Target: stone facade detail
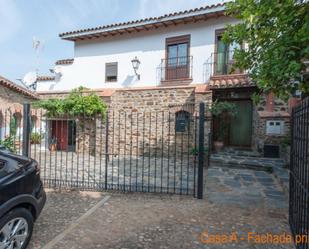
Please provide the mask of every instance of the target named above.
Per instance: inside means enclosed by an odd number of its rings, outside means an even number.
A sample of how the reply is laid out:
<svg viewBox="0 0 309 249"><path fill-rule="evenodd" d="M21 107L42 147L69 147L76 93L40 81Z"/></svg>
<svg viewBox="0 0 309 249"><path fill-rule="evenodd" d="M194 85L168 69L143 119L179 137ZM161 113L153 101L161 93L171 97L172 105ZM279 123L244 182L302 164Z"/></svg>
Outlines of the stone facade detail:
<svg viewBox="0 0 309 249"><path fill-rule="evenodd" d="M93 153L105 154L105 149L106 139L108 139L108 153L115 156L119 155L148 156L164 156L178 154L184 154L188 155L197 145L197 141L199 114L199 103L202 101L209 105L211 101L211 96L210 92L206 94L195 93L195 87L183 87L177 88L169 88L141 90L121 90L117 91L113 94L108 102L109 110L107 114L108 118L108 129L106 129L106 117L99 116L94 119L83 120L81 119L77 121L77 151L81 152L95 154ZM176 132L176 114L181 111L186 111L189 115L189 122L186 131L182 132ZM205 124L205 147L208 147L208 135L210 131L210 121Z"/></svg>
<svg viewBox="0 0 309 249"><path fill-rule="evenodd" d="M234 89L224 90L218 93L208 89L205 85L198 86L166 87L158 87L146 89L123 89L115 90L111 96L102 96L102 98L108 105L108 128L106 128L106 118L99 116L85 121L77 120L76 143L76 151L94 154L105 154L107 148L109 155L128 155L139 156L143 155L152 156L165 156L169 153L183 155L190 154L193 149L197 146L198 137L199 105L202 102L206 104L205 143L205 148L211 147L210 139L212 132L212 117L208 107L210 107L214 99L231 99L235 96L241 99L250 99L252 91L253 93L255 88L250 87L250 91ZM290 131L288 105L283 101L276 98L272 98L271 107L273 111L269 111L269 96L264 95L258 105L252 104L252 143L251 148L259 153L263 154L263 147L265 144L280 145ZM284 134L280 135L272 135L266 134L266 124L267 120L277 120L284 121ZM176 113L180 111L186 111L189 115L189 128L184 132L176 132ZM62 98L69 93L59 93L50 95L44 94L43 98ZM108 139L108 145L106 149L106 139Z"/></svg>
<svg viewBox="0 0 309 249"><path fill-rule="evenodd" d="M253 138L253 149L263 154L263 149L264 145L276 145L280 146L280 150L282 150L282 142L289 136L290 132L290 117L288 104L284 102L284 101L273 96L270 97L266 95L262 95L260 102L255 108L253 118L254 116L253 131L254 129ZM283 134L277 135L266 134L266 123L271 120L272 121L283 121ZM272 101L269 105L268 101Z"/></svg>
<svg viewBox="0 0 309 249"><path fill-rule="evenodd" d="M21 140L22 134L22 119L23 103L30 103L34 101L40 97L37 96L28 90L22 88L16 85L12 82L0 76L0 118L0 141L7 137L10 133L10 123L13 118L16 118L16 133L17 139Z"/></svg>

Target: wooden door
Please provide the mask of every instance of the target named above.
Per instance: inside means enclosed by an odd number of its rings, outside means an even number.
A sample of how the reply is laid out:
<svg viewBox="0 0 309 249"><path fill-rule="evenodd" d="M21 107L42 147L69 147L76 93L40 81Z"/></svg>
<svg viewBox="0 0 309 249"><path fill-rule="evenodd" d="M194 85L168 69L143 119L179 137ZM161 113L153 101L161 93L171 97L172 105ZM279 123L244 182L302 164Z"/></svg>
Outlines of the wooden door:
<svg viewBox="0 0 309 249"><path fill-rule="evenodd" d="M51 139L57 143L57 150L67 150L68 146L68 121L64 120L52 120L52 135Z"/></svg>
<svg viewBox="0 0 309 249"><path fill-rule="evenodd" d="M233 102L237 107L237 111L238 109L237 115L233 118L231 118L229 130L229 144L233 146L246 147L250 147L251 145L252 131L252 102L249 100L242 100L238 101L233 101Z"/></svg>

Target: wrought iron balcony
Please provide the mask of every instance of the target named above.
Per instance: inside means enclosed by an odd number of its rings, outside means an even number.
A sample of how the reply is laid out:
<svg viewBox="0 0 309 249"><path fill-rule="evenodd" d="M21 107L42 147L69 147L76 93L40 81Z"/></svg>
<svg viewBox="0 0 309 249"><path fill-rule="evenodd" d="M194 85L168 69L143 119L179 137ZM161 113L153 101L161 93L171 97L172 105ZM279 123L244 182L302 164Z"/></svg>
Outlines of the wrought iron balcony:
<svg viewBox="0 0 309 249"><path fill-rule="evenodd" d="M164 84L164 82L179 81L184 81L191 80L192 76L192 68L193 62L192 64L193 57L191 56L186 56L182 57L175 57L166 59L162 59L161 62L159 69L160 71L160 79L162 84Z"/></svg>
<svg viewBox="0 0 309 249"><path fill-rule="evenodd" d="M239 69L235 68L234 67L234 58L233 60L234 51L225 51L227 52L219 53L212 53L210 58L204 63L204 82L208 82L211 77L216 76L223 76L235 74L242 74L245 72Z"/></svg>

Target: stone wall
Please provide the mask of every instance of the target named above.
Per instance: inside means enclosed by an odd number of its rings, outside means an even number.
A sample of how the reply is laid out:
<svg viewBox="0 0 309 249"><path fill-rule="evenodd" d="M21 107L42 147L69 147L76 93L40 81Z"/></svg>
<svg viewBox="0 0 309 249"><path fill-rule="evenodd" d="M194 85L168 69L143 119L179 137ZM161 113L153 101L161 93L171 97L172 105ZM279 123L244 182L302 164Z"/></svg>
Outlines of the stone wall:
<svg viewBox="0 0 309 249"><path fill-rule="evenodd" d="M94 154L105 154L106 139L108 139L108 153L115 155L135 155L156 156L172 154L187 155L197 146L198 138L199 104L203 101L206 105L205 144L205 148L210 147L209 136L211 129L211 115L207 107L211 105L213 98L220 98L233 100L229 94L234 90L214 92L206 89L206 85L196 86L172 87L141 89L125 89L117 90L109 97L102 98L109 105L108 118L108 130L106 127L106 120L101 117L91 120L87 120L83 125L81 121L77 122L77 151ZM257 105L253 105L252 130L252 149L262 153L264 144L280 145L285 138L289 133L290 128L289 123L288 105L282 101L276 98L273 100L272 111L268 111L267 96L262 96L261 102ZM283 135L277 136L266 134L266 120L284 120L285 131ZM176 113L180 111L186 111L189 115L189 120L186 131L181 132L176 132ZM241 89L235 96L238 98L249 99L253 90ZM63 98L67 93L48 96L53 97Z"/></svg>
<svg viewBox="0 0 309 249"><path fill-rule="evenodd" d="M77 124L77 150L100 154L105 153L106 134L108 133L108 153L114 155L152 156L185 155L189 155L197 145L197 141L199 114L199 103L202 101L210 104L212 97L210 92L206 93L195 93L195 87L179 87L177 88L168 88L136 90L121 90L117 91L112 95L109 103L108 122L108 131L106 128L106 120L100 117L95 121L87 121L84 127ZM188 121L185 131L179 132L176 131L176 112L185 111L190 115ZM210 129L210 122L208 118L205 127L205 147L208 147L208 140Z"/></svg>
<svg viewBox="0 0 309 249"><path fill-rule="evenodd" d="M254 123L253 148L257 151L263 154L263 149L264 145L276 145L280 146L281 151L282 143L286 138L286 137L290 135L290 115L288 111L289 110L288 103L284 102L284 101L274 97L271 104L270 111L267 107L270 105L267 102L267 96L262 94L260 103L255 107L254 112ZM272 135L266 133L266 122L270 120L279 121L284 121L284 127L283 134L279 135Z"/></svg>

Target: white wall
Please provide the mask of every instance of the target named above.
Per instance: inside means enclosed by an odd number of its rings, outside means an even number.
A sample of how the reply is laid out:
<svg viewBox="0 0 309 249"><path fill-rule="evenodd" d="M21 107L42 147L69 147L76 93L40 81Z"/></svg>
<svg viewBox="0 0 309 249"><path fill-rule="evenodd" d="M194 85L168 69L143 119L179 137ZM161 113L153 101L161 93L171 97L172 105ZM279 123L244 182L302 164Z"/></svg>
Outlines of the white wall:
<svg viewBox="0 0 309 249"><path fill-rule="evenodd" d="M57 82L53 81L38 81L37 84L37 89L36 89L38 92L43 91L50 91L54 90L56 84L58 84Z"/></svg>
<svg viewBox="0 0 309 249"><path fill-rule="evenodd" d="M49 83L43 82L38 84L38 91L55 90L69 90L82 85L89 88L108 88L131 87L156 86L160 84L160 81L158 68L161 62L161 59L165 57L165 38L189 34L191 35L190 53L193 57L193 74L192 72L193 83L203 83L203 65L214 51L215 31L217 29L224 28L226 23L235 23L236 21L227 17L221 17L216 19L211 19L205 22L200 22L193 24L182 25L166 28L162 28L155 31L143 31L138 33L118 35L113 37L91 40L80 41L75 43L75 53L73 65L62 65L62 76L59 82L55 83ZM118 62L118 82L109 83L105 83L105 63L109 62ZM132 66L131 61L136 55L141 62L140 67L138 71L141 76L140 80L136 79Z"/></svg>

